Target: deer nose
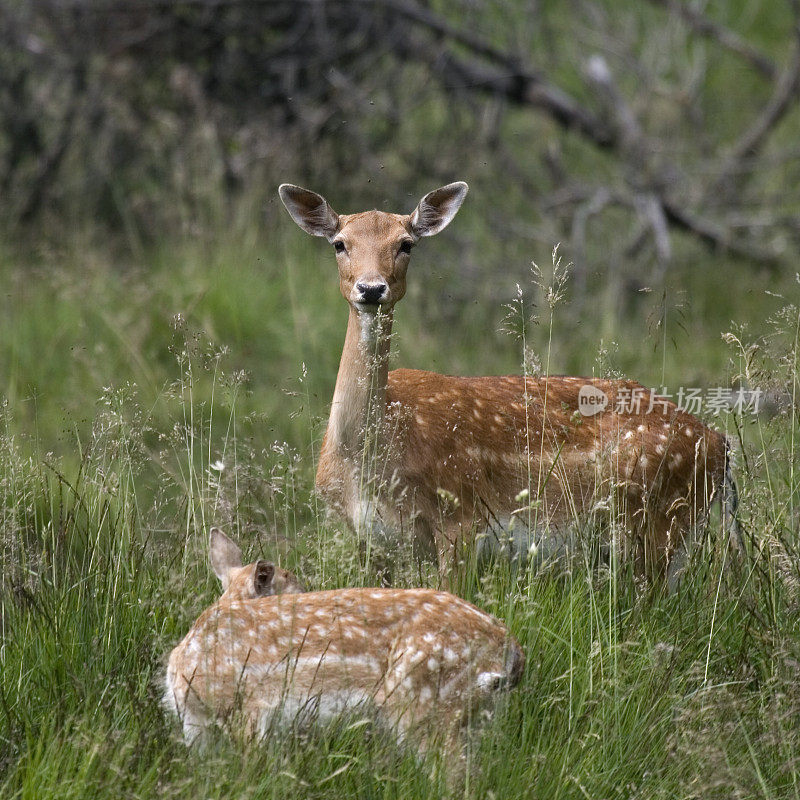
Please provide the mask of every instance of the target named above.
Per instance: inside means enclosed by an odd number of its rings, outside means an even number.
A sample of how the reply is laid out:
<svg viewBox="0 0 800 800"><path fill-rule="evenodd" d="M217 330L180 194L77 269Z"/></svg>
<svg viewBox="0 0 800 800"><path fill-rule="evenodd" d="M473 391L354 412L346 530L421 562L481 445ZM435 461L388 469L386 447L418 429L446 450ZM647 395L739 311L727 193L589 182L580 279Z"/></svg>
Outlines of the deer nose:
<svg viewBox="0 0 800 800"><path fill-rule="evenodd" d="M359 302L370 304L379 304L382 300L386 299L386 294L388 287L385 282L373 283L365 283L360 281L356 283L356 289L359 294Z"/></svg>

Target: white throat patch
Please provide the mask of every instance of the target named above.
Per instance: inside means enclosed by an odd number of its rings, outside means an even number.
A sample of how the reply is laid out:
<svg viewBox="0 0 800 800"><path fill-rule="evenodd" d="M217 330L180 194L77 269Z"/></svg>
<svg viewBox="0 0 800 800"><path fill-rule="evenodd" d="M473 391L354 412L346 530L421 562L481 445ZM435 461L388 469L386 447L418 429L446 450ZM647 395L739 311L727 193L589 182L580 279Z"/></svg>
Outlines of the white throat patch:
<svg viewBox="0 0 800 800"><path fill-rule="evenodd" d="M373 312L359 311L358 316L360 327L360 344L372 353L376 347L380 329L379 314Z"/></svg>

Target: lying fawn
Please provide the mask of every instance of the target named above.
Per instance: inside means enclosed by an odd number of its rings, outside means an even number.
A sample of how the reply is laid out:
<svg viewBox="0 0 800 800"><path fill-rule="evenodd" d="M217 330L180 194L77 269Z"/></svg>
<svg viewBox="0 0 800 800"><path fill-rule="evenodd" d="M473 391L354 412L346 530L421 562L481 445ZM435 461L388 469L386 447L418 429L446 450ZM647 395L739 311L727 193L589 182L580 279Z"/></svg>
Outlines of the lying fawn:
<svg viewBox="0 0 800 800"><path fill-rule="evenodd" d="M388 370L388 357L394 305L404 296L410 252L421 238L438 233L452 220L467 194L467 184L458 181L426 194L410 216L373 211L339 216L321 195L284 183L278 193L293 219L307 233L326 238L335 248L341 291L351 310L326 433L321 448L315 485L326 500L360 534L386 540L412 533L418 544L435 553L444 578L456 561L459 543L480 537L484 544L522 556L536 552L542 557L571 550L576 523L619 524L625 532L621 544L622 553L633 558L638 573L665 574L674 583L684 559L684 547L705 523L711 500L720 494L736 547L740 544L734 519L736 494L729 467L727 440L695 417L632 381L553 376L457 377L410 369ZM595 407L583 408L581 397L596 400ZM634 397L639 401L625 411L625 400Z"/></svg>
<svg viewBox="0 0 800 800"><path fill-rule="evenodd" d="M324 719L359 710L370 713L424 753L436 740L457 753L463 728L503 690L513 687L520 680L525 660L520 646L497 619L451 594L423 589L346 589L287 595L263 595L258 561L243 568L239 548L219 531L212 532L211 563L225 590L218 601L205 611L169 657L166 679L165 704L180 718L186 742L191 743L214 724L242 727L248 736L263 737L274 724L316 717ZM282 583L287 591L298 592L300 584L289 572Z"/></svg>

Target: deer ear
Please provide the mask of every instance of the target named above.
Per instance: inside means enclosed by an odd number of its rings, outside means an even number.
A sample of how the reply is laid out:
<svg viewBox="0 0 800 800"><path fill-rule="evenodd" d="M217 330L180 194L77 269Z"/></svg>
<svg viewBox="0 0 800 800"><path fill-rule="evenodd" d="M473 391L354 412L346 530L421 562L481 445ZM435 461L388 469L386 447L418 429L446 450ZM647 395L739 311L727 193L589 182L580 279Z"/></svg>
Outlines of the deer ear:
<svg viewBox="0 0 800 800"><path fill-rule="evenodd" d="M320 195L300 187L290 184L282 184L279 188L279 195L284 205L293 219L303 230L312 235L324 237L331 240L339 230L339 217L324 198Z"/></svg>
<svg viewBox="0 0 800 800"><path fill-rule="evenodd" d="M465 182L459 181L439 188L429 193L422 198L410 218L410 222L413 233L418 237L434 235L444 229L450 222L458 211L468 192L468 186Z"/></svg>
<svg viewBox="0 0 800 800"><path fill-rule="evenodd" d="M230 569L242 567L242 554L240 548L220 529L215 527L210 530L210 561L213 570L222 583L223 589L227 588Z"/></svg>
<svg viewBox="0 0 800 800"><path fill-rule="evenodd" d="M267 596L273 594L273 580L275 573L275 567L273 563L261 560L256 562L253 575L253 586L255 597Z"/></svg>

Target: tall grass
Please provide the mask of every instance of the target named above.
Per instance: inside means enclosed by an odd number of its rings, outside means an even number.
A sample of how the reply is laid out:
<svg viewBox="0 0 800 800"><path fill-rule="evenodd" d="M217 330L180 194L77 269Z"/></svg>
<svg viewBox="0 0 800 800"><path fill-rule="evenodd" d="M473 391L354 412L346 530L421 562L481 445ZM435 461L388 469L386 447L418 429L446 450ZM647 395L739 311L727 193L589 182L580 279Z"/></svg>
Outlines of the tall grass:
<svg viewBox="0 0 800 800"><path fill-rule="evenodd" d="M800 654L797 466L798 312L794 304L761 298L748 308L731 296L716 331L692 349L659 330L641 346L648 299L629 323L616 322L609 306L550 308L546 322L526 327L523 345L492 330L470 333L464 346L444 332L451 323L418 316L413 302L398 310L400 361L425 367L450 358L475 373L500 371L518 361L530 372L537 359L554 372L591 372L599 353L603 371L622 369L645 381L689 384L704 373L770 390L769 413L752 419L730 416L712 421L738 439L738 473L748 545L747 558L730 563L713 541L699 549L677 594L638 584L626 571L582 567L525 574L501 562L465 575L462 594L506 621L528 655L525 677L469 746L467 780L456 788L380 732L354 723L256 744L221 738L207 751L187 750L160 704L162 659L219 591L205 561L208 525L221 524L252 554L264 554L295 569L313 589L368 584L356 540L338 521L327 519L313 492L313 466L346 319L331 264L303 244L292 250L276 236L267 247L255 239L202 252L191 244L152 255L152 268L116 272L95 253L64 265L42 258L33 272L7 261L1 266L14 289L4 302L16 321L0 350L8 382L0 423L0 491L2 566L0 577L0 797L76 797L421 797L800 797ZM406 585L433 579L431 573L408 570L397 577ZM601 318L614 345L586 330ZM770 302L775 309L765 326L758 317ZM565 334L577 314L585 320Z"/></svg>

